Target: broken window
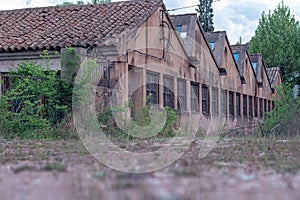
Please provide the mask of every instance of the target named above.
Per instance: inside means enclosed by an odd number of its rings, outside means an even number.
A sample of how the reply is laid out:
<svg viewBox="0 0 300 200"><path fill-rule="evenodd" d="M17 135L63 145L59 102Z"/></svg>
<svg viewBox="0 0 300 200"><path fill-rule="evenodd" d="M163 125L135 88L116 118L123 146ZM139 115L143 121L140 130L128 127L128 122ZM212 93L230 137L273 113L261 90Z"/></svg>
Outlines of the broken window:
<svg viewBox="0 0 300 200"><path fill-rule="evenodd" d="M174 102L173 85L174 83L173 78L164 76L163 80L164 84L163 97L164 105L165 107L174 108Z"/></svg>
<svg viewBox="0 0 300 200"><path fill-rule="evenodd" d="M155 105L159 104L159 75L154 73L149 72L148 71L146 75L147 77L146 90L147 100L147 104L148 106L151 102L152 105Z"/></svg>
<svg viewBox="0 0 300 200"><path fill-rule="evenodd" d="M267 110L267 101L268 100L264 99L264 111L266 114Z"/></svg>
<svg viewBox="0 0 300 200"><path fill-rule="evenodd" d="M181 79L178 79L177 82L177 92L178 106L178 110L180 110L185 111L186 109L186 81Z"/></svg>
<svg viewBox="0 0 300 200"><path fill-rule="evenodd" d="M234 116L234 92L230 91L229 92L229 114L230 116Z"/></svg>
<svg viewBox="0 0 300 200"><path fill-rule="evenodd" d="M254 116L257 117L258 117L258 98L256 97L254 97Z"/></svg>
<svg viewBox="0 0 300 200"><path fill-rule="evenodd" d="M208 114L210 113L209 109L210 111L209 96L209 89L207 85L202 85L202 113L204 114Z"/></svg>
<svg viewBox="0 0 300 200"><path fill-rule="evenodd" d="M218 92L218 88L213 87L212 90L212 114L216 115L219 114L219 110L218 105L219 101Z"/></svg>
<svg viewBox="0 0 300 200"><path fill-rule="evenodd" d="M264 116L263 115L263 99L260 98L259 101L259 105L260 117Z"/></svg>
<svg viewBox="0 0 300 200"><path fill-rule="evenodd" d="M241 94L240 93L236 93L236 114L238 117L241 116Z"/></svg>
<svg viewBox="0 0 300 200"><path fill-rule="evenodd" d="M191 83L191 110L195 112L199 112L199 84L197 83Z"/></svg>
<svg viewBox="0 0 300 200"><path fill-rule="evenodd" d="M249 116L253 117L253 98L254 97L250 96L247 98L249 99L248 104L249 102Z"/></svg>
<svg viewBox="0 0 300 200"><path fill-rule="evenodd" d="M243 94L243 116L248 116L247 107L247 95Z"/></svg>
<svg viewBox="0 0 300 200"><path fill-rule="evenodd" d="M227 91L225 90L221 90L221 113L224 115L228 114L227 113Z"/></svg>
<svg viewBox="0 0 300 200"><path fill-rule="evenodd" d="M1 91L0 92L1 92L0 97L2 93L3 95L4 93L4 96L9 89L10 89L12 82L12 78L6 74L0 74L0 87Z"/></svg>

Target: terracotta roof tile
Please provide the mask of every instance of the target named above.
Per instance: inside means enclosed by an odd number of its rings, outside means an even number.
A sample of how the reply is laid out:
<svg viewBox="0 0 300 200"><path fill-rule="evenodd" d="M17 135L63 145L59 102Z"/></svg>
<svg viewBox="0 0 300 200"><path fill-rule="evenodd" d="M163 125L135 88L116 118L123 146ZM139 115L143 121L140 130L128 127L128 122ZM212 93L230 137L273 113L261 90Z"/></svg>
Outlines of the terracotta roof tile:
<svg viewBox="0 0 300 200"><path fill-rule="evenodd" d="M0 11L0 52L7 51L13 51L45 49L55 49L67 46L79 46L83 47L100 45L109 39L118 37L122 32L130 30L139 26L162 4L161 0L137 0L135 1L129 1L108 3L96 5L81 5L57 7L34 8L5 11Z"/></svg>

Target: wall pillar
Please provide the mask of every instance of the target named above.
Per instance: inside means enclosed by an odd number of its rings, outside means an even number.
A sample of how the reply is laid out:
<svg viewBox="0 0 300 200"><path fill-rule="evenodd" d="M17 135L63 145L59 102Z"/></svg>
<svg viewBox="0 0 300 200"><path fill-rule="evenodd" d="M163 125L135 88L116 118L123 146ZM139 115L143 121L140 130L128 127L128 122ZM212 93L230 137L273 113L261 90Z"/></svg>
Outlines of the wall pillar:
<svg viewBox="0 0 300 200"><path fill-rule="evenodd" d="M61 52L61 78L67 82L71 82L75 80L74 79L78 70L79 69L81 64L87 56L87 49L86 49L79 47L77 48L69 48L71 49L66 48L62 48L60 54Z"/></svg>

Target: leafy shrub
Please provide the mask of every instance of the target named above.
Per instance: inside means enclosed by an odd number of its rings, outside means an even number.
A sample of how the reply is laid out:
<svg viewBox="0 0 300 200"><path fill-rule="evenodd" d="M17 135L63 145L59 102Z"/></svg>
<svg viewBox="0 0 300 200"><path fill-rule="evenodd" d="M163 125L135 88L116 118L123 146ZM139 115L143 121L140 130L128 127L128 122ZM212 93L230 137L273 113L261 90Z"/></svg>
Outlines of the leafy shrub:
<svg viewBox="0 0 300 200"><path fill-rule="evenodd" d="M283 84L277 88L279 96L279 100L275 100L275 109L267 114L266 113L265 119L265 123L263 127L263 131L264 135L269 136L281 136L285 137L298 135L300 132L300 99L293 96L293 91L290 85L285 85Z"/></svg>
<svg viewBox="0 0 300 200"><path fill-rule="evenodd" d="M99 112L98 116L98 120L102 127L102 128L106 134L112 135L118 137L125 137L126 133L126 131L120 129L117 125L114 120L114 113L120 113L124 112L127 108L113 107L103 107L103 109ZM163 128L161 130L155 137L160 136L166 136L168 137L173 136L173 128L174 128L176 124L177 114L175 110L167 107L164 108L164 109L166 113L166 121ZM145 127L147 127L147 130L151 131L154 127L149 126L151 119L149 115L151 105L149 105L144 107L138 112L138 116L133 114L132 119L134 123L138 126ZM134 106L131 102L129 106L132 108ZM133 137L129 137L129 139L131 138ZM147 135L147 133L144 134Z"/></svg>
<svg viewBox="0 0 300 200"><path fill-rule="evenodd" d="M64 93L59 92L63 90L67 91L66 86L57 76L58 72L49 69L45 69L40 66L33 63L21 63L16 70L10 72L7 76L10 80L10 86L6 90L5 94L1 96L0 100L1 114L0 121L2 137L11 139L14 138L27 139L32 138L36 139L49 138L54 138L58 137L53 130L54 126L58 124L64 117L70 108L69 102L60 101L64 98Z"/></svg>

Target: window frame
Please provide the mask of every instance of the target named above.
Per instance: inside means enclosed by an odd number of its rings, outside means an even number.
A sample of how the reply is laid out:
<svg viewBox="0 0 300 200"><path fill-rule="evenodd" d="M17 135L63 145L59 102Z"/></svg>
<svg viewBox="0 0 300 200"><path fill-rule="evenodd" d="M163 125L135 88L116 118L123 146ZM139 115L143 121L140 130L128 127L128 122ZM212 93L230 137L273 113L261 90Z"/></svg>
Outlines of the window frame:
<svg viewBox="0 0 300 200"><path fill-rule="evenodd" d="M267 113L267 101L268 100L264 99L264 113Z"/></svg>
<svg viewBox="0 0 300 200"><path fill-rule="evenodd" d="M248 108L249 116L252 117L253 117L253 96L249 95L248 98Z"/></svg>
<svg viewBox="0 0 300 200"><path fill-rule="evenodd" d="M243 94L243 103L242 108L243 112L243 116L246 117L248 116L248 96L245 94Z"/></svg>
<svg viewBox="0 0 300 200"><path fill-rule="evenodd" d="M177 110L182 111L187 111L187 100L186 96L187 90L186 83L187 81L183 79L177 78ZM182 89L184 90L181 95L180 90L181 86L180 85L182 82ZM184 105L181 105L180 100L181 97L183 99L183 103L182 104Z"/></svg>
<svg viewBox="0 0 300 200"><path fill-rule="evenodd" d="M234 104L235 106L234 101L234 93L233 91L229 91L228 94L228 100L229 114L230 117L234 117L235 115L235 111Z"/></svg>
<svg viewBox="0 0 300 200"><path fill-rule="evenodd" d="M201 91L201 95L202 99L201 97L202 109L202 113L206 115L210 114L210 97L209 86L205 84L202 84Z"/></svg>
<svg viewBox="0 0 300 200"><path fill-rule="evenodd" d="M227 114L227 90L223 89L221 89L221 95L220 99L221 103L220 101L221 107L221 114L224 116L228 115Z"/></svg>
<svg viewBox="0 0 300 200"><path fill-rule="evenodd" d="M233 53L233 54L234 59L237 63L239 59L239 53Z"/></svg>
<svg viewBox="0 0 300 200"><path fill-rule="evenodd" d="M259 102L258 97L254 97L254 117L258 117L258 106L259 106L258 102L258 100Z"/></svg>
<svg viewBox="0 0 300 200"><path fill-rule="evenodd" d="M238 93L237 91L236 96L236 115L237 117L241 117L241 93Z"/></svg>
<svg viewBox="0 0 300 200"><path fill-rule="evenodd" d="M259 98L259 112L260 110L259 115L261 117L263 117L263 99L261 98Z"/></svg>
<svg viewBox="0 0 300 200"><path fill-rule="evenodd" d="M200 112L199 97L200 97L199 94L199 83L195 82L190 82L191 90L190 89L191 93L190 97L191 103L190 101L191 105L191 111L194 112ZM194 106L193 103L196 103Z"/></svg>
<svg viewBox="0 0 300 200"><path fill-rule="evenodd" d="M215 50L215 42L209 42L210 49L214 52Z"/></svg>
<svg viewBox="0 0 300 200"><path fill-rule="evenodd" d="M212 114L214 115L218 115L219 113L219 89L216 87L212 87L212 100L211 105L212 103L211 107L212 105Z"/></svg>
<svg viewBox="0 0 300 200"><path fill-rule="evenodd" d="M174 108L175 104L174 106L174 78L170 76L164 75L163 78L163 106L165 107ZM168 80L170 81L170 85L167 85L166 82ZM170 98L167 100L166 96Z"/></svg>
<svg viewBox="0 0 300 200"><path fill-rule="evenodd" d="M175 25L176 30L178 33L182 33L182 25Z"/></svg>
<svg viewBox="0 0 300 200"><path fill-rule="evenodd" d="M255 73L257 73L257 62L252 62L254 63L251 63Z"/></svg>
<svg viewBox="0 0 300 200"><path fill-rule="evenodd" d="M158 73L147 71L146 74L146 105L149 105L151 103L153 105L159 105L159 91L160 93L159 84L159 73ZM150 80L152 75L152 78L155 77L157 78L157 82L148 82L148 77ZM148 96L151 94L150 98L148 100ZM152 95L153 94L156 96L152 97Z"/></svg>

